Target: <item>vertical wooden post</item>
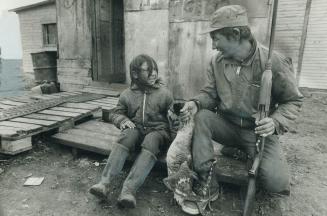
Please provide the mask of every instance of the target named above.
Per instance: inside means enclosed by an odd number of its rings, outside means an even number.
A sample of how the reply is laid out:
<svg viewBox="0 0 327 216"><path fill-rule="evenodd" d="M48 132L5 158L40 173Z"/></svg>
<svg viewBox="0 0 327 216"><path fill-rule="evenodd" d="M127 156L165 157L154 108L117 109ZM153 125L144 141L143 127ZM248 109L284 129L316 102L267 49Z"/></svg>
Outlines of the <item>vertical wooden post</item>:
<svg viewBox="0 0 327 216"><path fill-rule="evenodd" d="M307 31L310 14L312 0L307 0L305 13L303 25L301 38L301 42L299 50L299 56L298 60L297 71L296 75L297 85L299 85L300 78L301 74L303 60L305 45L306 40L307 36Z"/></svg>

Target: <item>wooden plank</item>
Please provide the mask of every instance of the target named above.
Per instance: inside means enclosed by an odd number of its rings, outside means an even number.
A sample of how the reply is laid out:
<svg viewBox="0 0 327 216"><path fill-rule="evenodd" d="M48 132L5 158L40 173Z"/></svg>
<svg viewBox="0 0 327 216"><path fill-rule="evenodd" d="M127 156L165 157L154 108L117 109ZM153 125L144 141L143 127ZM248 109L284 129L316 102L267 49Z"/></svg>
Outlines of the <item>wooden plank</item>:
<svg viewBox="0 0 327 216"><path fill-rule="evenodd" d="M112 148L113 143L110 143L108 140L99 138L99 137L95 139L94 137L84 136L86 135L82 134L79 135L62 132L54 135L49 139L53 142L54 142L65 145L89 151L95 152L100 154L107 155L109 154Z"/></svg>
<svg viewBox="0 0 327 216"><path fill-rule="evenodd" d="M43 126L54 126L60 124L56 121L43 120L37 119L32 119L24 117L20 117L18 118L10 119L10 121L17 122L25 123L29 123Z"/></svg>
<svg viewBox="0 0 327 216"><path fill-rule="evenodd" d="M25 103L29 103L35 101L28 96L17 96L15 97L10 97L6 99L10 99L11 101L15 101Z"/></svg>
<svg viewBox="0 0 327 216"><path fill-rule="evenodd" d="M90 130L90 128L85 129L81 129L74 127L76 128L72 128L64 132L66 134L74 135L79 136L86 136L90 138L97 139L105 140L110 143L112 143L116 142L119 134L115 134L105 133L105 134L96 130ZM94 128L97 129L99 128Z"/></svg>
<svg viewBox="0 0 327 216"><path fill-rule="evenodd" d="M37 113L32 113L34 114L30 114L22 117L24 117L34 119L46 120L51 121L55 121L60 122L65 121L69 119L71 119L71 117L58 116L52 115L43 114Z"/></svg>
<svg viewBox="0 0 327 216"><path fill-rule="evenodd" d="M11 155L15 155L22 152L32 149L32 138L30 137L26 137L18 140L11 140L1 139L0 153Z"/></svg>
<svg viewBox="0 0 327 216"><path fill-rule="evenodd" d="M19 135L18 134L17 130L20 130L12 127L4 126L0 126L0 136L10 137L14 137Z"/></svg>
<svg viewBox="0 0 327 216"><path fill-rule="evenodd" d="M121 94L119 92L105 89L98 89L90 87L86 87L81 90L79 91L84 92L99 94L106 95L117 97Z"/></svg>
<svg viewBox="0 0 327 216"><path fill-rule="evenodd" d="M40 130L42 130L42 126L33 124L23 123L14 122L8 121L1 121L0 124L1 126L5 126L12 127L16 129L20 129L27 132L34 132Z"/></svg>
<svg viewBox="0 0 327 216"><path fill-rule="evenodd" d="M43 110L43 111L38 112L38 114L45 114L57 116L72 117L77 117L81 115L80 113L62 112L64 111L47 110Z"/></svg>
<svg viewBox="0 0 327 216"><path fill-rule="evenodd" d="M124 3L124 7L125 11L132 11L149 10L159 10L168 9L169 1L167 0L125 0Z"/></svg>
<svg viewBox="0 0 327 216"><path fill-rule="evenodd" d="M74 108L82 109L87 110L91 110L96 109L100 106L94 105L83 103L65 103L61 105L61 107Z"/></svg>
<svg viewBox="0 0 327 216"><path fill-rule="evenodd" d="M117 102L113 102L104 100L92 100L92 102L95 102L100 103L106 105L115 105L113 106L117 105L118 100Z"/></svg>
<svg viewBox="0 0 327 216"><path fill-rule="evenodd" d="M48 110L61 111L73 113L82 113L80 114L84 113L87 113L88 111L84 109L73 108L61 107L55 107L51 108Z"/></svg>
<svg viewBox="0 0 327 216"><path fill-rule="evenodd" d="M103 134L108 134L112 135L117 136L121 133L119 129L117 128L112 124L100 121L94 120L90 120L92 121L89 121L79 125L76 125L75 128L87 130L100 133Z"/></svg>
<svg viewBox="0 0 327 216"><path fill-rule="evenodd" d="M0 102L0 108L3 109L8 109L14 107L16 106L3 104Z"/></svg>
<svg viewBox="0 0 327 216"><path fill-rule="evenodd" d="M299 79L300 81L302 67L303 59L305 44L307 36L307 32L309 20L311 7L312 0L307 0L304 19L303 24L303 26L301 40L299 52L298 62L296 76L297 83L299 86Z"/></svg>
<svg viewBox="0 0 327 216"><path fill-rule="evenodd" d="M237 160L221 155L219 155L216 159L217 161L215 169L216 173L216 178L217 176L218 181L225 182L238 185L243 185L243 186L247 185L248 181L248 170L246 164L246 162Z"/></svg>
<svg viewBox="0 0 327 216"><path fill-rule="evenodd" d="M9 105L16 106L27 104L24 102L20 102L8 100L2 100L4 101L0 101L1 104Z"/></svg>

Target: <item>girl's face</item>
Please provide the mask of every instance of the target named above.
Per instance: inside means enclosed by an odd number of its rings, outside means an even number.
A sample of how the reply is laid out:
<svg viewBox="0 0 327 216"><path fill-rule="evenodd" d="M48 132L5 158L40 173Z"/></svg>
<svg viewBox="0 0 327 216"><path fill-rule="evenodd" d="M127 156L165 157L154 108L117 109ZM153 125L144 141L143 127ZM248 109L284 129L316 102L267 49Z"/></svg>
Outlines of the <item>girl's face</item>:
<svg viewBox="0 0 327 216"><path fill-rule="evenodd" d="M152 86L156 81L158 77L158 72L154 69L152 70L152 74L149 70L149 67L147 63L148 62L144 62L141 66L140 68L139 77L138 77L141 84L149 85Z"/></svg>

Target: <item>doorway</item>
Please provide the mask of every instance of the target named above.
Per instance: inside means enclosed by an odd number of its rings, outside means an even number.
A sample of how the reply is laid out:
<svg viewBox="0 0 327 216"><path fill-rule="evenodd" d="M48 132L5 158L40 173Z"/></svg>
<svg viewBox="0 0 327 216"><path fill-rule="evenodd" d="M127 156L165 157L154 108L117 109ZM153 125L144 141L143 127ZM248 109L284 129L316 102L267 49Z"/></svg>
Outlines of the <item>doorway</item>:
<svg viewBox="0 0 327 216"><path fill-rule="evenodd" d="M92 68L93 70L92 77L94 81L109 83L124 83L126 76L125 72L124 49L124 8L122 0L93 0L93 36L92 40L93 46Z"/></svg>

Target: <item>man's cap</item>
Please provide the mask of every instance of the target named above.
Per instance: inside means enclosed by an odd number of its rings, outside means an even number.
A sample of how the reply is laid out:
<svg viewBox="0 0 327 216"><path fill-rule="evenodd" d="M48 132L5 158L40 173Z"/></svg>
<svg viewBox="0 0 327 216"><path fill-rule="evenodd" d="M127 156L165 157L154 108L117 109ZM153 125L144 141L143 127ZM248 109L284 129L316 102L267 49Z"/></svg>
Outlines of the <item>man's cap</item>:
<svg viewBox="0 0 327 216"><path fill-rule="evenodd" d="M207 33L227 27L246 26L248 26L248 18L246 9L242 6L238 5L229 5L220 8L215 11L212 15L210 20L210 24L209 28L202 32L201 34L203 34Z"/></svg>

